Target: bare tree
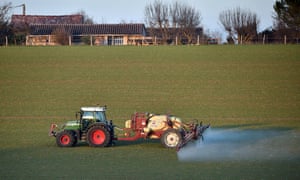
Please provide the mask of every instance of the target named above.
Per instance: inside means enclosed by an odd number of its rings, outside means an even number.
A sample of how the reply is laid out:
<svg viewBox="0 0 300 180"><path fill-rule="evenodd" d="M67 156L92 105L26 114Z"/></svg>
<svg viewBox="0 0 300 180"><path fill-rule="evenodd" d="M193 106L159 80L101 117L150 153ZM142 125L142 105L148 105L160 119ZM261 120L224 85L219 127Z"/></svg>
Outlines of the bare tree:
<svg viewBox="0 0 300 180"><path fill-rule="evenodd" d="M179 40L180 43L180 36L180 32L178 30L179 26L180 10L180 4L178 2L174 2L171 6L170 4L169 14L171 22L171 37L174 39L175 38L179 38L179 39L177 39L177 41Z"/></svg>
<svg viewBox="0 0 300 180"><path fill-rule="evenodd" d="M147 5L145 9L145 18L146 24L150 29L152 35L162 37L163 44L168 42L166 41L172 41L176 36L180 39L187 39L187 43L192 43L192 39L195 38L196 32L196 28L200 25L201 19L200 13L194 8L184 4L177 2L173 2L175 3L169 5L162 3L163 2L158 0L151 4Z"/></svg>
<svg viewBox="0 0 300 180"><path fill-rule="evenodd" d="M8 22L9 19L8 14L8 13L12 6L11 3L5 3L4 5L0 6L0 23L7 22Z"/></svg>
<svg viewBox="0 0 300 180"><path fill-rule="evenodd" d="M196 36L195 28L199 26L200 24L201 18L200 14L195 8L182 4L179 9L179 19L178 17L179 22L178 22L180 30L185 38L187 39L189 44L192 43L192 39Z"/></svg>
<svg viewBox="0 0 300 180"><path fill-rule="evenodd" d="M256 14L251 12L247 10L242 10L242 9L238 7L238 8L226 10L220 13L219 18L220 21L224 28L228 33L228 37L227 39L228 41L233 40L237 40L238 43L249 43L254 40L254 39L257 35L257 29L260 21L259 20Z"/></svg>
<svg viewBox="0 0 300 180"><path fill-rule="evenodd" d="M224 11L219 15L219 19L224 28L227 33L228 31L227 42L231 44L234 43L234 31L232 25L231 15L231 11L229 10L225 11Z"/></svg>
<svg viewBox="0 0 300 180"><path fill-rule="evenodd" d="M178 28L179 27L178 23L179 25L180 12L180 8L181 4L180 3L176 1L177 2L175 2L171 5L170 6L169 12L171 20L172 27L174 28Z"/></svg>
<svg viewBox="0 0 300 180"><path fill-rule="evenodd" d="M163 4L162 1L157 0L152 4L150 4L145 7L145 15L146 19L145 20L147 25L151 28L152 34L152 35L157 36L158 36L157 31L156 33L155 29L159 29L159 33L161 34L163 43L166 43L169 36L169 18L168 16L169 8L167 4Z"/></svg>

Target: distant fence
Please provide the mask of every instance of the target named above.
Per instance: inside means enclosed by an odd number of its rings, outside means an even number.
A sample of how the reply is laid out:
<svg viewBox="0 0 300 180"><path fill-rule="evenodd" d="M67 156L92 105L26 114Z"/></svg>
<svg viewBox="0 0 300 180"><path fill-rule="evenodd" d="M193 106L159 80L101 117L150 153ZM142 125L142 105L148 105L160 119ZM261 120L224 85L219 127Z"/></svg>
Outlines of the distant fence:
<svg viewBox="0 0 300 180"><path fill-rule="evenodd" d="M125 39L120 36L114 36L92 35L74 35L66 37L64 44L58 43L54 35L40 35L36 36L32 35L28 35L21 38L12 36L8 37L9 36L0 36L0 46L9 46L14 45L29 46L48 46L61 45L76 46L80 45L97 46L106 46L110 45L114 46L127 45L163 45L161 39L154 37L133 38ZM243 38L241 36L240 42L236 42L235 44L241 44L239 45L246 44L300 44L300 38L291 38L285 35L279 38L270 38L265 36L257 38L251 41L243 41ZM225 42L223 44L220 39L214 38L203 38L197 37L193 42L189 44L184 42L178 42L177 38L169 41L166 45L201 45L224 44L229 44Z"/></svg>

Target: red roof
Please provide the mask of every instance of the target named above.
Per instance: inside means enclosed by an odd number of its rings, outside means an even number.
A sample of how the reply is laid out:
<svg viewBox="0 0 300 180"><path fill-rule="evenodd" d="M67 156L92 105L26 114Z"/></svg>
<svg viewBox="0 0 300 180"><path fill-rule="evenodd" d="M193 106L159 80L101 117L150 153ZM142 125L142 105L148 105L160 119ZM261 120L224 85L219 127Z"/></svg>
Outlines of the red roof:
<svg viewBox="0 0 300 180"><path fill-rule="evenodd" d="M27 25L34 24L82 24L83 22L83 16L78 14L76 15L71 15L53 16L48 16L30 15L12 15L11 22L12 25L16 28L23 28Z"/></svg>

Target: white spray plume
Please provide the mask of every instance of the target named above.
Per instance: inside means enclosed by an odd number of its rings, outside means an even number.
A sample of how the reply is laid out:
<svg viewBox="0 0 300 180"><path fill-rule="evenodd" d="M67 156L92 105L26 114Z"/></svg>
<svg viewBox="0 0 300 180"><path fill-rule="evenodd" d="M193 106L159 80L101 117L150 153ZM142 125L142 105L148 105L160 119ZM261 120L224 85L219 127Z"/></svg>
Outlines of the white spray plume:
<svg viewBox="0 0 300 180"><path fill-rule="evenodd" d="M300 159L300 133L295 131L279 130L252 130L230 129L215 129L211 128L206 130L204 137L204 141L197 141L189 143L177 153L179 161L189 162L202 161L236 161L245 160L249 161L270 160L281 160Z"/></svg>

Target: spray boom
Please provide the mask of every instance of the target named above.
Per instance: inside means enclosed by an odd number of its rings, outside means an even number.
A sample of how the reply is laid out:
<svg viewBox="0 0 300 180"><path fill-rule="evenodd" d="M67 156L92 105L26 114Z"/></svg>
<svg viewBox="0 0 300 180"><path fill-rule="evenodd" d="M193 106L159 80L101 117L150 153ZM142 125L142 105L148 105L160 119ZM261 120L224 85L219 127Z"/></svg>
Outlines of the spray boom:
<svg viewBox="0 0 300 180"><path fill-rule="evenodd" d="M178 145L177 150L178 151L185 145L190 141L193 139L196 140L199 138L203 138L203 135L206 129L210 127L210 124L206 125L202 125L202 122L199 123L201 124L196 123L198 124L193 124L192 131L186 134L183 139L184 139L181 144Z"/></svg>

